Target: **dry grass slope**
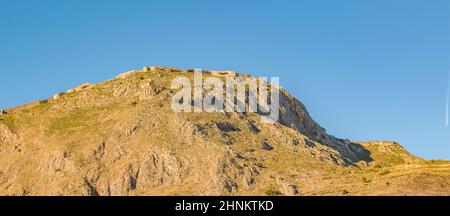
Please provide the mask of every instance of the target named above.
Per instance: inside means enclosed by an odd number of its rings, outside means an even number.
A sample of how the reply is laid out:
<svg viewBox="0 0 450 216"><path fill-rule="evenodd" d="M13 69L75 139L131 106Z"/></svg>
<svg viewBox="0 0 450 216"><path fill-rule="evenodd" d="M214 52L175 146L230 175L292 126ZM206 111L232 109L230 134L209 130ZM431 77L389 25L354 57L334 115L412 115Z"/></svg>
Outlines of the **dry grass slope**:
<svg viewBox="0 0 450 216"><path fill-rule="evenodd" d="M450 195L450 161L427 161L411 155L397 143L380 141L359 143L338 139L329 135L310 117L303 104L283 90L281 98L281 120L275 124L260 124L258 113L173 113L170 108L170 100L175 91L170 89L171 80L177 76L184 76L193 79L192 72L173 70L168 72L161 67L146 71L136 71L96 85L80 88L46 103L12 113L0 115L0 195L271 195Z"/></svg>

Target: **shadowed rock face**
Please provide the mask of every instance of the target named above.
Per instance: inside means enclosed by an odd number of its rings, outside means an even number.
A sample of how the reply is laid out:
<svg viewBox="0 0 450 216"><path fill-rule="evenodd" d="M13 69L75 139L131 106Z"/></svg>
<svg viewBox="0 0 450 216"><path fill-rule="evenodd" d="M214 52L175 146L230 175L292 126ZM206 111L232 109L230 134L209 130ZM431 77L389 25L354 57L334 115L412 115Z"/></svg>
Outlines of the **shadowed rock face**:
<svg viewBox="0 0 450 216"><path fill-rule="evenodd" d="M280 96L280 121L273 124L261 124L259 113L174 113L170 107L171 98L175 91L170 89L171 81L178 76L193 78L192 73L173 68L150 67L140 71L133 71L123 76L61 95L45 104L24 109L12 114L0 114L0 194L5 195L253 195L330 195L358 195L449 194L449 163L445 161L426 161L411 155L398 144L391 142L369 142L355 143L330 136L309 115L304 105L283 90ZM204 73L204 77L216 75Z"/></svg>
<svg viewBox="0 0 450 216"><path fill-rule="evenodd" d="M371 162L370 154L362 145L341 140L327 134L324 129L311 118L304 105L292 96L285 93L280 94L280 104L281 110L279 123L288 127L290 127L298 131L306 136L311 140L315 141L332 148L337 151L342 155L342 160L344 160L346 164L351 165L361 161L367 162Z"/></svg>

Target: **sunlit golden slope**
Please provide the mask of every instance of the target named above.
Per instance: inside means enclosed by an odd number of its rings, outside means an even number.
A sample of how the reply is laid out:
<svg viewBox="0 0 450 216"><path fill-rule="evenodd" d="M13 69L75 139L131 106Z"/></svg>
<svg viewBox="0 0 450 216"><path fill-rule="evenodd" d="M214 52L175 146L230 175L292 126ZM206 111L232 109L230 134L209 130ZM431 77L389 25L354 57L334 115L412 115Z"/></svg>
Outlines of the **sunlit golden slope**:
<svg viewBox="0 0 450 216"><path fill-rule="evenodd" d="M170 107L171 96L176 92L170 89L171 80L177 76L193 77L190 72L158 68L150 71L134 71L96 85L87 84L33 105L7 111L0 115L0 194L7 195L220 195L450 195L450 163L446 161L426 161L411 155L395 142L367 142L355 143L330 136L310 117L303 104L283 90L281 97L281 117L279 122L274 124L261 124L259 113L174 113Z"/></svg>

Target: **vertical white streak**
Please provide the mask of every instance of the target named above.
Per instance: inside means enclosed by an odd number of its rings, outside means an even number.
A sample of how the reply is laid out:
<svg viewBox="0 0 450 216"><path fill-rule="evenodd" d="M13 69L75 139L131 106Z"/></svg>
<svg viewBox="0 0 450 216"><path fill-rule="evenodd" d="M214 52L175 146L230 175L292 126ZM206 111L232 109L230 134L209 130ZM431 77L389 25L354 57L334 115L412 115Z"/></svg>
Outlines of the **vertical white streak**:
<svg viewBox="0 0 450 216"><path fill-rule="evenodd" d="M449 118L449 106L450 90L450 71L448 75L447 91L446 109L446 128L448 128Z"/></svg>

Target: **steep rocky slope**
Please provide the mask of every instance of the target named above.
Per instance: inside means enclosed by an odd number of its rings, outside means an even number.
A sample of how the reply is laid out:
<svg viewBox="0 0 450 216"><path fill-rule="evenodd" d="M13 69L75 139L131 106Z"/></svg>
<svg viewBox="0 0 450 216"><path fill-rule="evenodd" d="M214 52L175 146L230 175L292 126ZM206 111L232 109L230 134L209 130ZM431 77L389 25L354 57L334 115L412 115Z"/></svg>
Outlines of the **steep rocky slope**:
<svg viewBox="0 0 450 216"><path fill-rule="evenodd" d="M158 68L151 71L133 71L96 85L86 84L65 94L59 94L44 103L21 109L13 109L0 116L0 194L7 195L258 195L450 195L450 163L446 161L426 161L411 155L398 144L391 142L367 142L355 143L330 136L309 115L304 105L285 91L280 95L281 113L279 122L274 124L263 124L259 122L260 116L256 113L208 113L176 113L171 110L170 102L175 90L170 89L171 81L178 76L193 78L192 72Z"/></svg>

